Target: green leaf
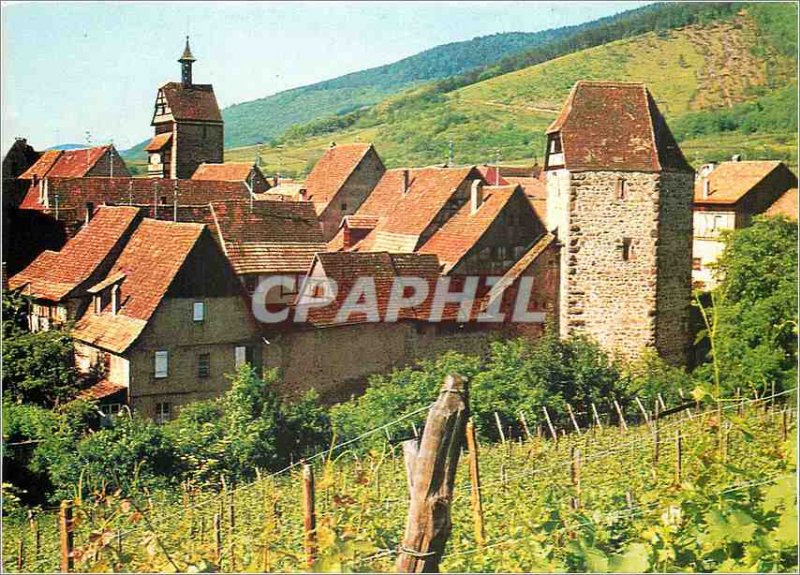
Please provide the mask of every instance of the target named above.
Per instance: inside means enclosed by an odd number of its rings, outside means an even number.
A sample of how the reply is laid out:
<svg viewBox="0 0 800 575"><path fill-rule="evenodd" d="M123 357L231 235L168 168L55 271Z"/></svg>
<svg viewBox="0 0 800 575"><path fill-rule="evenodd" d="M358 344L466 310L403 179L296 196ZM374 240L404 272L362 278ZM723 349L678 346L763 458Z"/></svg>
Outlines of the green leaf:
<svg viewBox="0 0 800 575"><path fill-rule="evenodd" d="M635 573L643 573L647 572L650 566L649 553L648 547L642 543L634 543L628 547L627 551L619 555L612 556L609 565L612 572Z"/></svg>
<svg viewBox="0 0 800 575"><path fill-rule="evenodd" d="M731 526L730 533L730 537L731 541L746 542L752 541L756 526L751 516L742 510L735 510L729 516L728 521Z"/></svg>
<svg viewBox="0 0 800 575"><path fill-rule="evenodd" d="M586 566L588 571L595 572L603 572L601 573L609 572L609 560L605 553L596 548L590 547L585 547L583 553Z"/></svg>

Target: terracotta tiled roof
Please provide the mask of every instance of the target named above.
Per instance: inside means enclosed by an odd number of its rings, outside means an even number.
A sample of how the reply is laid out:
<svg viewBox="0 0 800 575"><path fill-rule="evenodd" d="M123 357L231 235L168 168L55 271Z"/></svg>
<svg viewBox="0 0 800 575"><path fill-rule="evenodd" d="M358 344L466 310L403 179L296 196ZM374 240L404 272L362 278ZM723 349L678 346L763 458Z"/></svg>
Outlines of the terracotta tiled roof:
<svg viewBox="0 0 800 575"><path fill-rule="evenodd" d="M309 310L308 323L319 327L334 324L337 313L345 306L347 297L358 278L370 278L374 280L379 319L384 320L389 309L389 302L393 283L396 277L423 278L429 285L429 294L425 301L415 308L397 310L399 319L421 319L427 317L434 291L435 284L439 276L438 272L439 264L435 255L407 254L391 254L384 252L338 252L317 254L314 265L321 265L325 276L336 281L338 287L336 299L327 306ZM364 313L352 313L346 323L364 323L368 319Z"/></svg>
<svg viewBox="0 0 800 575"><path fill-rule="evenodd" d="M107 379L103 379L78 393L78 399L91 400L97 400L105 398L123 391L127 389L125 386L113 383Z"/></svg>
<svg viewBox="0 0 800 575"><path fill-rule="evenodd" d="M99 207L90 223L81 230L75 237L68 241L60 252L44 251L23 271L10 278L9 284L13 290L27 285L25 292L35 297L56 301L61 300L80 287L88 287L87 283L93 278L102 264L110 265L109 259L113 251L121 247L126 235L135 227L139 219L139 209L131 207Z"/></svg>
<svg viewBox="0 0 800 575"><path fill-rule="evenodd" d="M117 315L108 310L98 314L91 312L86 314L77 322L74 335L77 339L121 354L135 341L166 294L173 280L193 249L205 228L202 224L168 222L144 219L133 234L107 276L112 276L121 272L126 275L121 284L121 304Z"/></svg>
<svg viewBox="0 0 800 575"><path fill-rule="evenodd" d="M166 132L154 136L145 148L145 151L150 152L155 152L160 150L166 146L170 142L172 138L172 132Z"/></svg>
<svg viewBox="0 0 800 575"><path fill-rule="evenodd" d="M190 179L195 180L224 181L237 182L242 182L247 181L252 171L257 168L251 163L247 162L229 162L225 163L204 163L199 166Z"/></svg>
<svg viewBox="0 0 800 575"><path fill-rule="evenodd" d="M59 150L47 150L42 153L38 160L19 176L19 179L33 179L34 177L41 178L45 177L63 152Z"/></svg>
<svg viewBox="0 0 800 575"><path fill-rule="evenodd" d="M305 187L307 191L307 198L317 206L319 214L336 195L373 145L366 143L350 144L337 145L328 149L318 161L305 181Z"/></svg>
<svg viewBox="0 0 800 575"><path fill-rule="evenodd" d="M692 171L644 84L639 83L578 81L573 88L559 116L547 130L548 134L560 132L566 168L572 171L601 170L614 170L656 172L664 170Z"/></svg>
<svg viewBox="0 0 800 575"><path fill-rule="evenodd" d="M325 251L325 243L313 206L307 202L291 202L269 201L251 202L230 201L211 203L217 233L222 237L225 251L237 273L281 273L289 271L301 272L306 271L316 251Z"/></svg>
<svg viewBox="0 0 800 575"><path fill-rule="evenodd" d="M731 161L721 163L712 170L708 176L696 178L694 192L694 202L701 204L735 204L771 173L782 165L780 161ZM703 197L706 180L710 183L710 194L707 198Z"/></svg>
<svg viewBox="0 0 800 575"><path fill-rule="evenodd" d="M542 179L535 177L528 177L506 176L505 177L509 184L521 186L526 196L529 200L535 211L537 216L544 222L546 221L547 205L547 194L546 183Z"/></svg>
<svg viewBox="0 0 800 575"><path fill-rule="evenodd" d="M161 89L166 97L167 103L175 120L184 120L203 121L222 122L222 117L211 85L192 84L191 86L185 86L179 82L172 82L162 85Z"/></svg>
<svg viewBox="0 0 800 575"><path fill-rule="evenodd" d="M503 175L500 169L496 166L478 166L478 169L483 177L489 185L500 186L508 185L509 183Z"/></svg>
<svg viewBox="0 0 800 575"><path fill-rule="evenodd" d="M510 201L514 194L523 195L521 188L514 186L486 187L484 189L484 200L474 215L471 210L471 203L467 203L424 243L416 252L436 254L443 267L443 273L449 272L479 241Z"/></svg>
<svg viewBox="0 0 800 575"><path fill-rule="evenodd" d="M103 156L111 150L111 146L102 146L84 149L69 150L63 151L55 163L47 174L47 178L71 178L84 177L95 165Z"/></svg>
<svg viewBox="0 0 800 575"><path fill-rule="evenodd" d="M478 170L473 167L459 168L425 168L417 170L410 170L410 184L407 193L403 195L403 170L391 170L387 172L356 214L380 216L380 221L373 231L357 248L361 251L377 251L404 252L413 251L417 246L419 236L430 224L463 183L468 179L482 179Z"/></svg>
<svg viewBox="0 0 800 575"><path fill-rule="evenodd" d="M43 211L54 214L56 197L58 197L59 219L68 223L68 232L74 232L83 222L87 203L93 203L96 207L103 204L126 205L147 205L160 204L158 210L161 215L167 212L172 216L174 193L177 187L178 206L186 205L197 206L216 200L239 199L248 199L250 194L243 182L230 182L134 178L74 178L70 179L55 178L46 180L50 204L48 209L40 199L40 185L31 185L21 204L20 208Z"/></svg>
<svg viewBox="0 0 800 575"><path fill-rule="evenodd" d="M798 220L798 188L794 187L789 189L781 196L766 210L765 214L768 216L784 216L792 220Z"/></svg>

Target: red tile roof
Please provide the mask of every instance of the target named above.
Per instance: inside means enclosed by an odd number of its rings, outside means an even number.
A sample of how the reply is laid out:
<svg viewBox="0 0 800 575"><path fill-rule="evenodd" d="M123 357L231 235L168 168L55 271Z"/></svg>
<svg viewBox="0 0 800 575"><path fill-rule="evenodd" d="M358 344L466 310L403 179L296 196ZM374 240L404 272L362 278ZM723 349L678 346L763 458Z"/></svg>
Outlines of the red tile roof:
<svg viewBox="0 0 800 575"><path fill-rule="evenodd" d="M351 144L336 145L328 149L318 161L306 179L303 187L307 190L307 199L313 202L317 207L319 214L336 195L369 151L373 149L372 145L367 143L355 143Z"/></svg>
<svg viewBox="0 0 800 575"><path fill-rule="evenodd" d="M798 188L794 187L789 189L781 196L766 210L765 214L768 216L784 216L792 220L798 220Z"/></svg>
<svg viewBox="0 0 800 575"><path fill-rule="evenodd" d="M123 391L127 389L125 386L113 383L106 379L102 379L91 386L79 392L78 397L79 399L90 400L97 400L105 398Z"/></svg>
<svg viewBox="0 0 800 575"><path fill-rule="evenodd" d="M191 177L192 180L243 182L248 180L252 171L257 168L251 162L229 162L225 163L204 163L199 166Z"/></svg>
<svg viewBox="0 0 800 575"><path fill-rule="evenodd" d="M357 215L373 215L382 216L377 226L356 248L360 251L375 251L408 252L416 249L420 234L429 226L445 205L467 179L482 179L479 171L473 167L459 168L427 168L410 171L410 185L406 194L402 194L403 182L403 170L392 170L386 173L372 193L357 212Z"/></svg>
<svg viewBox="0 0 800 575"><path fill-rule="evenodd" d="M663 170L692 171L644 84L639 83L579 81L573 88L559 116L547 129L548 134L560 132L566 167L569 171L612 170L656 172Z"/></svg>
<svg viewBox="0 0 800 575"><path fill-rule="evenodd" d="M170 82L161 87L174 119L179 120L222 122L222 117L211 85L192 84L191 86L185 86L179 82Z"/></svg>
<svg viewBox="0 0 800 575"><path fill-rule="evenodd" d="M36 177L40 179L46 176L47 174L56 162L62 153L60 150L48 150L43 152L36 162L32 165L24 172L17 177L20 179L32 179Z"/></svg>
<svg viewBox="0 0 800 575"><path fill-rule="evenodd" d="M443 267L442 271L446 274L461 261L479 241L497 219L516 193L520 198L524 195L521 188L514 186L487 187L484 190L484 200L476 212L472 214L470 201L466 204L424 243L416 252L421 253L436 254Z"/></svg>
<svg viewBox="0 0 800 575"><path fill-rule="evenodd" d="M518 185L522 187L523 191L528 198L537 215L542 222L546 222L547 209L547 193L546 184L544 180L537 177L504 176L510 185Z"/></svg>
<svg viewBox="0 0 800 575"><path fill-rule="evenodd" d="M46 251L39 255L29 266L8 280L11 289L25 288L25 293L37 298L41 298L53 301L60 301L80 288L87 288L103 265L110 266L109 258L113 256L113 252L121 247L127 235L137 224L140 218L139 209L131 207L99 207L90 223L86 226L58 252Z"/></svg>
<svg viewBox="0 0 800 575"><path fill-rule="evenodd" d="M172 138L172 132L166 132L154 136L145 148L145 152L156 152L160 150L166 146L170 142Z"/></svg>
<svg viewBox="0 0 800 575"><path fill-rule="evenodd" d="M359 278L370 278L374 281L378 315L380 320L384 320L389 309L391 290L395 278L402 277L423 278L429 285L429 293L425 301L417 307L397 310L399 319L427 319L437 279L439 266L436 255L406 254L391 254L384 252L337 252L317 254L313 266L320 265L324 271L324 276L336 281L338 288L336 298L328 305L324 307L309 309L308 323L318 327L338 325L335 321L338 312L345 307L348 295ZM368 322L367 316L362 313L351 313L345 323L350 324Z"/></svg>
<svg viewBox="0 0 800 575"><path fill-rule="evenodd" d="M477 167L483 177L489 185L496 186L502 186L510 184L505 178L498 166L489 166L486 165Z"/></svg>
<svg viewBox="0 0 800 575"><path fill-rule="evenodd" d="M121 305L117 314L107 311L97 314L90 312L86 314L77 322L74 335L77 339L121 354L136 340L157 308L206 227L200 224L167 222L149 219L143 219L107 275L111 276L121 272L126 275L121 284Z"/></svg>
<svg viewBox="0 0 800 575"><path fill-rule="evenodd" d="M723 162L716 166L706 177L696 177L694 191L694 203L699 204L735 204L774 171L782 167L782 162L775 160L769 161L735 161ZM705 181L709 181L710 195L704 198Z"/></svg>

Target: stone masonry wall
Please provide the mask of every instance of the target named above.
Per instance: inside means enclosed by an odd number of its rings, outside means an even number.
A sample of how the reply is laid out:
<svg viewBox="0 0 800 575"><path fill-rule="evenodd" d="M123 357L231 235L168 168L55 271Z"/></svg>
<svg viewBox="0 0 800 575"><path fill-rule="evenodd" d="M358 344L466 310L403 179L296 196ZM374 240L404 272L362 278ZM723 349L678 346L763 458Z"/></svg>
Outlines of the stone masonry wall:
<svg viewBox="0 0 800 575"><path fill-rule="evenodd" d="M567 178L552 177L554 185L561 184L562 199L568 211L550 220L559 226L559 238L562 242L561 265L560 332L564 336L574 333L586 333L611 353L626 358L637 357L644 348L656 346L656 319L657 249L659 212L658 191L659 174L626 172L598 172L572 173ZM625 198L618 199L617 187L620 176L625 180ZM623 248L626 237L630 240L631 252L628 261L623 260ZM568 184L568 196L563 196L565 180Z"/></svg>
<svg viewBox="0 0 800 575"><path fill-rule="evenodd" d="M693 173L661 173L659 184L659 226L657 251L658 263L657 289L656 346L662 358L675 365L685 365L690 350L691 338L689 330L691 307L692 255L692 201L694 182Z"/></svg>
<svg viewBox="0 0 800 575"><path fill-rule="evenodd" d="M175 148L176 148L175 161L176 179L189 179L200 164L204 162L213 163L223 163L223 124L191 123L180 122L177 126Z"/></svg>

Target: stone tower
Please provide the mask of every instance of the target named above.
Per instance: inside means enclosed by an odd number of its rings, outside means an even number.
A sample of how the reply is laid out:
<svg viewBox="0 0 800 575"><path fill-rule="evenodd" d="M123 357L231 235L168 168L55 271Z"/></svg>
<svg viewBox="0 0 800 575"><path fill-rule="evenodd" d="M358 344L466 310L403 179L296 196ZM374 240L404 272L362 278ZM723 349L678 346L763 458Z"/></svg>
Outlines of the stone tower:
<svg viewBox="0 0 800 575"><path fill-rule="evenodd" d="M637 358L645 348L653 348L669 362L678 365L685 363L689 346L689 319L691 299L691 261L693 173L644 84L580 81L574 86L560 114L547 131L546 172L548 226L555 231L561 245L560 265L559 329L562 336L578 333L586 333L611 353L626 358Z"/></svg>
<svg viewBox="0 0 800 575"><path fill-rule="evenodd" d="M193 83L192 66L196 60L192 54L187 36L184 52L178 61L181 65L181 82L169 82L160 88L157 95L151 124L156 133L145 149L149 155L148 176L156 178L189 179L201 163L223 163L224 130L222 118L212 86Z"/></svg>

